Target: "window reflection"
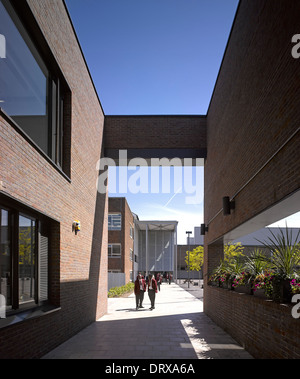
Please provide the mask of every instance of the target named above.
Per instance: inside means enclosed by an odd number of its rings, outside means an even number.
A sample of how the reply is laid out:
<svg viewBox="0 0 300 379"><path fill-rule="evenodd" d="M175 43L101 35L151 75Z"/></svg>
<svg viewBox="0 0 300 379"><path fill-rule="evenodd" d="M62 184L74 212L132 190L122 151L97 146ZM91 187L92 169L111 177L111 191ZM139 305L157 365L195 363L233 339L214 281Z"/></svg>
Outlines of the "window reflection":
<svg viewBox="0 0 300 379"><path fill-rule="evenodd" d="M121 214L109 214L108 217L108 230L121 230Z"/></svg>
<svg viewBox="0 0 300 379"><path fill-rule="evenodd" d="M16 16L7 0L0 0L0 33L5 37L6 43L6 57L0 59L0 98L1 106L5 111L39 146L46 153L48 153L48 129L47 94L48 72L42 60L34 47L32 42L19 20Z"/></svg>
<svg viewBox="0 0 300 379"><path fill-rule="evenodd" d="M24 303L35 299L35 264L36 266L35 257L35 234L36 224L35 220L23 216L19 216L19 304Z"/></svg>

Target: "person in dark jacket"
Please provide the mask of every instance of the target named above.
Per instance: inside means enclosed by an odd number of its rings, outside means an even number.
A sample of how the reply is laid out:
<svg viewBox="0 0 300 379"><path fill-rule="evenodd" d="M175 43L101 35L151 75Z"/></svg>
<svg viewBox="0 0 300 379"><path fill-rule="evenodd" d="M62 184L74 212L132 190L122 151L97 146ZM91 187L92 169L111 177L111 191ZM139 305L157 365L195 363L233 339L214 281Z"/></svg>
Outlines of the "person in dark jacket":
<svg viewBox="0 0 300 379"><path fill-rule="evenodd" d="M155 309L155 297L157 292L157 283L152 274L149 274L147 286L148 290L148 295L150 299L151 303L150 311L151 310Z"/></svg>
<svg viewBox="0 0 300 379"><path fill-rule="evenodd" d="M158 289L160 291L161 280L161 276L159 272L156 276L156 280Z"/></svg>
<svg viewBox="0 0 300 379"><path fill-rule="evenodd" d="M134 291L136 299L136 310L140 309L138 308L143 308L142 304L144 299L144 294L146 290L146 283L142 275L140 274L139 274L136 279L135 284Z"/></svg>

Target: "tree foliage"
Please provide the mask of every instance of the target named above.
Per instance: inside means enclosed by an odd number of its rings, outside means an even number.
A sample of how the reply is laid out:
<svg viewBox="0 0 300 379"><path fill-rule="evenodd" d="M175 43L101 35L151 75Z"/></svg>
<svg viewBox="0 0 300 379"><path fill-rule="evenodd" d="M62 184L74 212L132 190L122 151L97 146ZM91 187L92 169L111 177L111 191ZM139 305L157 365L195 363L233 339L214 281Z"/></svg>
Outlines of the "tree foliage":
<svg viewBox="0 0 300 379"><path fill-rule="evenodd" d="M203 265L204 261L204 250L203 246L199 246L191 251L188 258L188 250L186 253L185 261L187 265L187 271L200 271Z"/></svg>
<svg viewBox="0 0 300 379"><path fill-rule="evenodd" d="M244 247L239 241L238 243L232 244L229 243L224 245L224 261L230 264L242 257L244 257L243 250L244 252Z"/></svg>

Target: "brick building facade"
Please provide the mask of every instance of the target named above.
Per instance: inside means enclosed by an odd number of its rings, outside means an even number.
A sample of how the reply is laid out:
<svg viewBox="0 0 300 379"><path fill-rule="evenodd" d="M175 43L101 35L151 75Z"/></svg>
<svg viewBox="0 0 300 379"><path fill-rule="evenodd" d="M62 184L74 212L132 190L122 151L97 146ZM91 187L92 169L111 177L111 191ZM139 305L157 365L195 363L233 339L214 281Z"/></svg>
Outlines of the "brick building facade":
<svg viewBox="0 0 300 379"><path fill-rule="evenodd" d="M125 273L125 284L129 282L132 278L132 274L134 271L135 256L134 258L134 216L131 211L126 198L109 197L108 215L109 219L108 230L108 272Z"/></svg>
<svg viewBox="0 0 300 379"><path fill-rule="evenodd" d="M244 0L240 2L207 115L207 158L205 164L205 186L204 195L205 225L209 227L205 237L205 280L223 255L223 242L241 237L299 211L300 207L300 131L299 127L300 111L298 104L300 89L298 85L299 71L299 60L294 59L291 54L292 47L291 40L293 35L299 32L298 15L300 11L300 3L296 1L288 2L284 1L252 0ZM300 358L299 338L300 334L300 321L292 318L290 305L271 304L251 296L243 296L206 285L204 291L204 309L209 316L231 334L255 357L266 358ZM228 216L223 214L222 199L226 196L235 201L235 208Z"/></svg>
<svg viewBox="0 0 300 379"><path fill-rule="evenodd" d="M104 115L64 3L59 0L0 1L1 32L17 39L14 54L10 50L14 48L7 37L7 61L0 59L1 86L9 79L8 88L1 87L0 131L0 159L1 165L0 182L1 232L1 280L6 286L7 308L6 319L0 321L0 358L38 358L76 333L107 311L107 197L98 193L95 185L97 177L96 164L100 157L103 135ZM63 138L59 141L53 137L55 130L49 133L50 123L39 123L47 128L46 134L51 138L50 144L44 143L34 130L35 121L42 113L38 106L48 94L42 92L46 87L46 76L49 80L47 88L52 90L52 109L47 109L46 115L52 114L51 127L63 127ZM18 65L31 92L27 103L21 104L22 88L18 86L19 81L9 69L12 65ZM21 240L21 226L31 233L31 242ZM76 235L71 226L76 219L81 222L81 231ZM21 52L26 64L22 66L22 60L12 61ZM10 101L14 95L18 108L14 109ZM24 248L30 250L31 258L25 258ZM61 117L53 114L60 105ZM60 85L61 102L56 98ZM39 79L30 77L30 72L35 72ZM61 148L63 157L59 158L58 149ZM39 102L31 99L39 95ZM42 108L51 106L49 101ZM26 264L28 271L23 272ZM26 48L25 39L30 49Z"/></svg>
<svg viewBox="0 0 300 379"><path fill-rule="evenodd" d="M207 286L207 276L218 263L223 253L224 240L235 239L300 210L300 155L299 60L292 58L291 38L299 32L299 1L241 0L236 16L207 115L196 117L147 117L147 123L139 118L106 119L92 81L64 2L60 0L1 0L1 22L16 39L16 44L7 43L6 59L1 57L0 120L1 286L5 286L8 318L0 321L0 358L38 358L73 335L106 312L107 301L108 237L107 229L108 211L107 195L98 194L95 185L98 173L96 169L99 158L104 155L105 142L108 155L113 157L118 149L128 148L132 157L145 153L145 157L180 157L205 158L205 178L204 221L209 231L205 234L204 295L204 309L209 316L231 334L256 357L299 357L300 323L291 317L290 308ZM227 216L223 215L222 198L226 196L235 201L235 209ZM132 121L134 126L142 122L147 138L139 127L132 146L130 131ZM20 77L11 72L7 62L18 65ZM72 228L75 219L81 222L81 231L76 234ZM194 139L186 140L185 124ZM157 132L168 138L156 138ZM41 134L37 124L46 132ZM32 76L27 72L30 63ZM12 61L15 53L19 60Z"/></svg>

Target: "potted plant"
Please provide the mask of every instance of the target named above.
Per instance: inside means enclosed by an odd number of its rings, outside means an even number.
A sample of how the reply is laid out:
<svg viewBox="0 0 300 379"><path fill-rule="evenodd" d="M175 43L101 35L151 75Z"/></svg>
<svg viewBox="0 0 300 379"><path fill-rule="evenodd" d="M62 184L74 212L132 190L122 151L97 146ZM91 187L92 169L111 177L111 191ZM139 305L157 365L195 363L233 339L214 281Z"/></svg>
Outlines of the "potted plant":
<svg viewBox="0 0 300 379"><path fill-rule="evenodd" d="M216 286L220 287L222 285L220 285L222 281L221 279L223 274L222 265L222 261L219 266L212 271L214 272L210 275L209 280L209 285Z"/></svg>
<svg viewBox="0 0 300 379"><path fill-rule="evenodd" d="M228 269L229 275L227 281L227 288L231 290L235 290L235 289L238 285L242 285L243 282L245 278L244 264L243 257L241 256L236 256L231 259L228 264Z"/></svg>
<svg viewBox="0 0 300 379"><path fill-rule="evenodd" d="M254 295L259 297L268 298L270 298L269 299L273 297L273 282L274 274L271 270L266 270L256 276L253 282L253 287L252 285Z"/></svg>
<svg viewBox="0 0 300 379"><path fill-rule="evenodd" d="M215 286L217 286L217 281L214 273L210 275L208 281L208 285Z"/></svg>
<svg viewBox="0 0 300 379"><path fill-rule="evenodd" d="M291 302L292 293L291 282L294 277L296 267L300 262L300 246L299 242L300 230L298 232L293 243L292 232L286 225L285 231L279 228L279 234L276 235L269 229L271 235L266 242L261 243L271 251L271 256L269 259L269 264L274 272L273 281L273 300L277 302Z"/></svg>
<svg viewBox="0 0 300 379"><path fill-rule="evenodd" d="M250 255L245 257L245 264L244 262L245 272L244 277L240 284L243 286L237 289L245 293L253 295L255 291L257 296L261 291L264 295L264 289L260 286L254 286L254 281L257 277L257 285L260 277L268 267L268 262L266 261L266 257L262 250L258 249L254 249L254 250Z"/></svg>
<svg viewBox="0 0 300 379"><path fill-rule="evenodd" d="M237 292L244 293L248 294L253 295L252 282L252 277L250 273L246 271L244 271L240 273L242 274L236 276L233 282L233 286L236 290Z"/></svg>
<svg viewBox="0 0 300 379"><path fill-rule="evenodd" d="M299 275L295 275L295 278L292 279L290 283L291 289L293 295L296 294L300 294L300 279Z"/></svg>
<svg viewBox="0 0 300 379"><path fill-rule="evenodd" d="M228 263L223 260L221 260L219 265L213 272L209 279L209 280L212 285L216 285L219 287L223 288L227 288L229 277L230 279L231 274L230 270L228 266Z"/></svg>

